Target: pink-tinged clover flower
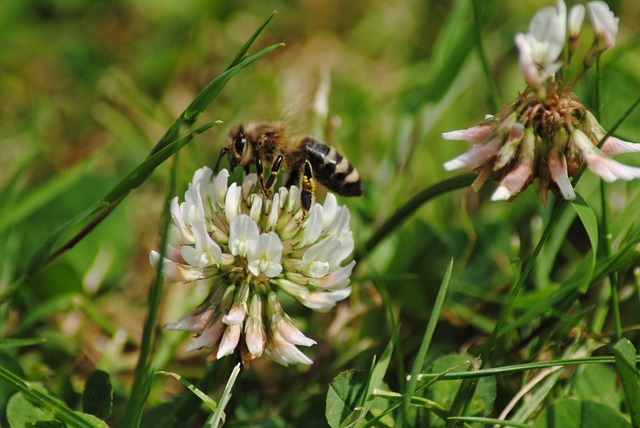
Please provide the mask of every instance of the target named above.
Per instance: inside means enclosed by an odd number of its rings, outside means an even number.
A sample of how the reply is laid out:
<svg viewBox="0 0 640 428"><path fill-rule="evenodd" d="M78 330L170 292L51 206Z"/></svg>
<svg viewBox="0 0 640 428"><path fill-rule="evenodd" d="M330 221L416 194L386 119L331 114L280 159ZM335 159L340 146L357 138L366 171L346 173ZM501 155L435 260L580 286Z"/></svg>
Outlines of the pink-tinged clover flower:
<svg viewBox="0 0 640 428"><path fill-rule="evenodd" d="M187 350L206 349L210 351L209 360L217 360L239 349L242 360L247 362L263 355L283 365L296 363L309 364L313 363L297 346L312 346L316 342L305 336L284 311L278 299L277 291L287 294L313 310L328 311L337 303L350 295L350 277L355 261L342 265L354 248L353 236L349 226L349 210L338 205L335 196L328 194L323 205L315 203L306 215L300 206L300 190L295 186L280 188L273 197L266 197L256 185L256 174L247 174L242 185L235 183L228 185L229 173L226 169L215 175L207 166L196 171L182 202L174 198L171 205L170 243L163 264L163 273L169 281L182 283L210 278L212 285L209 295L202 304L175 323L165 325L166 329L192 331L196 337ZM153 250L150 255L151 264L156 267L161 254Z"/></svg>
<svg viewBox="0 0 640 428"><path fill-rule="evenodd" d="M445 169L471 168L479 173L471 188L478 191L491 176L500 183L491 200L512 200L535 180L539 180L541 200L546 204L548 190L562 195L565 199L572 200L576 197L571 180L583 164L607 182L640 178L640 168L624 165L608 157L619 153L640 152L640 144L634 144L610 136L598 147L606 132L591 113L579 101L572 89L576 82L565 82L560 71L561 67L569 68L585 13L584 5L576 5L571 9L568 18L563 0L558 0L555 7L542 8L532 19L529 33L516 35L515 42L519 51L520 65L528 88L514 101L507 104L495 116L489 116L480 124L467 129L443 133L444 140L465 140L474 144L469 150L444 164ZM587 4L586 11L596 34L593 46L586 54L580 77L604 50L614 46L618 27L618 20L603 1L592 1ZM568 53L564 61L562 54L566 44Z"/></svg>

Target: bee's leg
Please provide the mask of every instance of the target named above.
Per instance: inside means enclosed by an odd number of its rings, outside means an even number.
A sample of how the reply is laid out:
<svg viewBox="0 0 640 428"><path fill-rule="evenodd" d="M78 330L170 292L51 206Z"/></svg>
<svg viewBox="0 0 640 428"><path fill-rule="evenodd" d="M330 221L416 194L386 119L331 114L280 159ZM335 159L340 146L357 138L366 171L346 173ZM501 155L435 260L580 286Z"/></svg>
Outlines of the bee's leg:
<svg viewBox="0 0 640 428"><path fill-rule="evenodd" d="M264 170L262 162L260 158L256 158L256 170L258 181L260 185L261 189L265 195L267 194L266 187L265 189L264 182Z"/></svg>
<svg viewBox="0 0 640 428"><path fill-rule="evenodd" d="M293 185L294 185L300 188L301 187L300 183L301 179L302 167L298 167L291 170L288 178L285 184L285 187L289 188Z"/></svg>
<svg viewBox="0 0 640 428"><path fill-rule="evenodd" d="M309 161L305 159L303 169L303 173L301 185L301 204L302 208L305 212L309 210L314 197L315 183L313 179L313 174L311 165Z"/></svg>
<svg viewBox="0 0 640 428"><path fill-rule="evenodd" d="M218 158L215 164L214 171L213 169L215 175L216 174L219 172L219 166L222 158L228 151L228 147L224 147L220 150Z"/></svg>
<svg viewBox="0 0 640 428"><path fill-rule="evenodd" d="M271 166L270 170L270 174L265 185L265 189L270 190L274 184L278 175L283 159L283 155L279 155L275 160Z"/></svg>

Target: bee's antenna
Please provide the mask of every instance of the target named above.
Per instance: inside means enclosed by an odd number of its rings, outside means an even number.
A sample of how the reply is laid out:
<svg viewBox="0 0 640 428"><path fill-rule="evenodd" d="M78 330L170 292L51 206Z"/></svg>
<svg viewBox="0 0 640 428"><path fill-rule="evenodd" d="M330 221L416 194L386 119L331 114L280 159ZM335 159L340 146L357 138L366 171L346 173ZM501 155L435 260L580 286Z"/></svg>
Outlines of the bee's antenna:
<svg viewBox="0 0 640 428"><path fill-rule="evenodd" d="M214 174L217 174L219 170L219 166L222 158L228 151L229 150L228 147L224 147L220 150L219 155L214 168Z"/></svg>

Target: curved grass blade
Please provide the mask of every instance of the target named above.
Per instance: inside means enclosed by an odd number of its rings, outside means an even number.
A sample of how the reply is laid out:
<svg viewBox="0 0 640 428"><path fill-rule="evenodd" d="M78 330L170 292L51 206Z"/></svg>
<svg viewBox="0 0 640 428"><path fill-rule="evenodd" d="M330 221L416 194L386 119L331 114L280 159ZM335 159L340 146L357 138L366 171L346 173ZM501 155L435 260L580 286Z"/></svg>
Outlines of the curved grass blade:
<svg viewBox="0 0 640 428"><path fill-rule="evenodd" d="M448 192L469 186L476 178L475 174L466 174L454 177L439 182L424 189L415 195L389 217L366 242L363 247L357 249L354 258L357 262L369 253L385 238L394 230L398 227L412 214L421 206L428 201Z"/></svg>
<svg viewBox="0 0 640 428"><path fill-rule="evenodd" d="M161 375L168 376L172 377L177 380L181 383L190 391L198 397L212 412L216 412L219 408L218 404L205 393L191 383L186 379L176 373L164 371L157 371L154 375Z"/></svg>

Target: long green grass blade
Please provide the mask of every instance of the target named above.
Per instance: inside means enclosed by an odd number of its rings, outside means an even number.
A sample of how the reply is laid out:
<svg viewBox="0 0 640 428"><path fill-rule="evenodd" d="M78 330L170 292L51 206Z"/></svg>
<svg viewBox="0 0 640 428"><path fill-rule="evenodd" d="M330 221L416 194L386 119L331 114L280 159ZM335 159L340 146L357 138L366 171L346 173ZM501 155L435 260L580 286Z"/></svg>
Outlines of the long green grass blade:
<svg viewBox="0 0 640 428"><path fill-rule="evenodd" d="M433 379L452 380L498 376L526 371L537 370L551 367L562 366L568 366L588 364L612 364L616 362L615 358L610 356L605 356L601 357L593 357L556 360L513 365L484 369L480 369L476 371L459 372L451 373L426 373L418 375L419 380L429 380ZM636 357L636 362L640 361L640 357Z"/></svg>
<svg viewBox="0 0 640 428"><path fill-rule="evenodd" d="M424 334L422 341L411 370L411 376L407 384L403 400L404 415L408 417L411 398L415 392L419 374L424 366L424 362L434 333L441 314L449 287L453 266L453 260L451 260L443 278L430 319Z"/></svg>
<svg viewBox="0 0 640 428"><path fill-rule="evenodd" d="M163 225L160 243L160 256L156 271L156 275L149 292L148 311L143 330L138 361L135 371L133 385L120 426L139 426L145 404L151 387L153 372L151 365L151 357L152 345L155 338L155 332L157 316L159 310L163 281L163 264L169 241L168 234L170 219L170 202L174 193L178 157L172 166L163 213Z"/></svg>
<svg viewBox="0 0 640 428"><path fill-rule="evenodd" d="M360 426L365 423L365 417L370 412L374 397L374 391L380 388L383 382L389 366L395 345L399 339L399 328L396 328L379 361L375 362L373 368L367 381L367 386L364 391L360 401L362 409L361 413L363 417L359 419L355 426Z"/></svg>

